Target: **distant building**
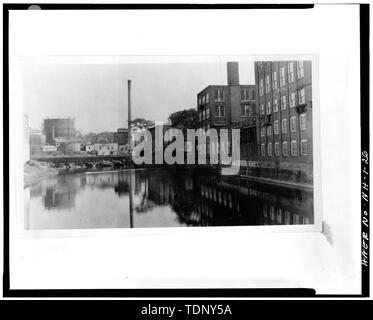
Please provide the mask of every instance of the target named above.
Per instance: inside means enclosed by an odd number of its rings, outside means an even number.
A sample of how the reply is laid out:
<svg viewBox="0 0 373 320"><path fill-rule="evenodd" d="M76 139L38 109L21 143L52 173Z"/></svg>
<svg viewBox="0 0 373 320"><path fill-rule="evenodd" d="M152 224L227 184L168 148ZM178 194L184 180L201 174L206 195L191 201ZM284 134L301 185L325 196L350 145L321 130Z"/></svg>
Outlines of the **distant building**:
<svg viewBox="0 0 373 320"><path fill-rule="evenodd" d="M73 139L76 135L75 118L67 117L69 118L44 118L44 133L46 137L46 143L49 145L55 145L55 138L68 139Z"/></svg>
<svg viewBox="0 0 373 320"><path fill-rule="evenodd" d="M130 150L130 148L129 144L124 144L126 145L118 145L118 155L128 155Z"/></svg>
<svg viewBox="0 0 373 320"><path fill-rule="evenodd" d="M312 141L312 70L311 61L257 61L255 65L255 80L257 87L257 111L260 115L257 124L257 143L260 166L279 169L292 170L299 176L301 181L312 181L312 164L313 158Z"/></svg>
<svg viewBox="0 0 373 320"><path fill-rule="evenodd" d="M43 152L42 150L42 146L46 145L46 138L44 134L43 135L41 130L30 129L29 144L30 142L30 152L31 156L34 156L39 155Z"/></svg>
<svg viewBox="0 0 373 320"><path fill-rule="evenodd" d="M114 143L118 143L118 145L124 145L128 144L128 129L126 128L120 128L116 130L118 131L114 133Z"/></svg>
<svg viewBox="0 0 373 320"><path fill-rule="evenodd" d="M75 138L71 139L55 138L55 144L57 148L57 150L63 153L64 154L75 154L80 152L81 150L82 143L80 140L80 139Z"/></svg>
<svg viewBox="0 0 373 320"><path fill-rule="evenodd" d="M94 145L94 150L97 155L102 156L111 156L118 155L118 144L116 143L97 143L95 144Z"/></svg>
<svg viewBox="0 0 373 320"><path fill-rule="evenodd" d="M88 153L93 153L95 150L94 144L87 144L85 147L85 151Z"/></svg>
<svg viewBox="0 0 373 320"><path fill-rule="evenodd" d="M56 146L46 145L44 146L42 146L42 152L45 153L53 153L57 152L57 148Z"/></svg>

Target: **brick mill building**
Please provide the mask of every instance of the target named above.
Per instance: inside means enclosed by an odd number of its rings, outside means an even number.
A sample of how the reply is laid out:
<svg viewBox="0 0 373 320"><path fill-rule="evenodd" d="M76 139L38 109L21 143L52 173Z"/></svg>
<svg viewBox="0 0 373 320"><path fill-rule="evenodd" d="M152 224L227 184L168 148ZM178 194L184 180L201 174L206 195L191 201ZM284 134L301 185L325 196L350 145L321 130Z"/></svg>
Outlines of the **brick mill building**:
<svg viewBox="0 0 373 320"><path fill-rule="evenodd" d="M282 179L312 183L313 178L312 121L312 68L311 61L257 61L255 65L255 80L257 91L257 113L259 114L257 124L257 135L258 163L261 168L267 168L267 174Z"/></svg>
<svg viewBox="0 0 373 320"><path fill-rule="evenodd" d="M43 128L44 127L43 133L44 133L46 137L46 143L49 145L55 145L56 141L54 140L57 138L70 139L75 138L76 134L75 118L69 117L64 118L62 117L54 117L52 118L44 118Z"/></svg>
<svg viewBox="0 0 373 320"><path fill-rule="evenodd" d="M255 123L256 101L256 90L255 85L241 85L239 82L239 66L238 62L227 62L227 85L210 85L197 94L197 98L199 121L200 128L207 130L214 127L219 133L219 129L226 128L224 129L241 128L241 158L247 158L250 153L256 153Z"/></svg>

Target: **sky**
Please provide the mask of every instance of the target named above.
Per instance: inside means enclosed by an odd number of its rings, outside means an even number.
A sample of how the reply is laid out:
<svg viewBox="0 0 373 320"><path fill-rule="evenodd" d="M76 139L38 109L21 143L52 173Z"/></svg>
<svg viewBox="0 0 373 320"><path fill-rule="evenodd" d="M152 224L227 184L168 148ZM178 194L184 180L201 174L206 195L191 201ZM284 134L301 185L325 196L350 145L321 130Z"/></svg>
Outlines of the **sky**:
<svg viewBox="0 0 373 320"><path fill-rule="evenodd" d="M197 93L209 85L223 85L227 84L226 75L226 62L160 63L115 63L111 64L43 63L39 59L34 63L29 61L22 65L22 99L25 113L29 115L29 124L32 129L40 129L44 117L62 116L75 117L77 130L84 134L91 132L114 131L121 127L127 127L127 78L132 80L132 118L145 118L149 120L166 122L170 114L177 111L197 107ZM254 67L253 62L240 62L240 84L254 84Z"/></svg>

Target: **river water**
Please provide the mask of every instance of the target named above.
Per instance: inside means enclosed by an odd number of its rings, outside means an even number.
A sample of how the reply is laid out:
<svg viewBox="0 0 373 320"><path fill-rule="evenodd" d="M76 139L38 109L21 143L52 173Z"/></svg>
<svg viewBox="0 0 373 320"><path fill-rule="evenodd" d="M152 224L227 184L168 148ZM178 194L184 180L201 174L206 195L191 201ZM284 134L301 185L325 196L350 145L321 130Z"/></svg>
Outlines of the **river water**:
<svg viewBox="0 0 373 320"><path fill-rule="evenodd" d="M303 190L262 184L245 179L221 177L199 172L167 170L163 169L144 169L138 170L91 172L59 175L47 178L25 189L25 206L24 225L26 230L72 229L121 228L211 226L241 226L258 225L313 224L313 190Z"/></svg>

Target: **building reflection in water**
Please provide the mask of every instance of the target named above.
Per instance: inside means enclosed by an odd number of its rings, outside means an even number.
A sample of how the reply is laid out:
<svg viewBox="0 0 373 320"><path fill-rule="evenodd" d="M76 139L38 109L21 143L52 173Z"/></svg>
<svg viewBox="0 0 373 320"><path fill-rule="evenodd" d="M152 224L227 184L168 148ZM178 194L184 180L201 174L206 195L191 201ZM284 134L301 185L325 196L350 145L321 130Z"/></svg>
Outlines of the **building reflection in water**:
<svg viewBox="0 0 373 320"><path fill-rule="evenodd" d="M222 226L255 225L286 225L313 224L313 192L275 186L267 186L244 179L212 176L183 171L173 171L158 169L148 169L146 170L135 170L73 175L62 175L42 181L28 190L31 202L36 199L42 199L44 209L49 216L47 220L42 213L28 212L27 227L32 228L32 220L41 228L60 228L59 224L63 223L65 228L99 228L103 227L116 228L136 227L136 217L141 218L141 227L170 226L169 224L162 225L161 219L155 222L162 211L172 215L172 226ZM71 213L68 220L58 216L60 210ZM50 214L56 214L55 221L50 219ZM24 210L31 210L27 203Z"/></svg>
<svg viewBox="0 0 373 320"><path fill-rule="evenodd" d="M260 225L313 224L313 192L280 187L266 187L260 184L251 182L245 179L228 178L198 175L193 176L172 174L165 171L155 171L151 174L145 173L143 179L147 181L148 189L148 198L157 205L169 204L172 208L181 224L191 226L223 226L246 225Z"/></svg>

